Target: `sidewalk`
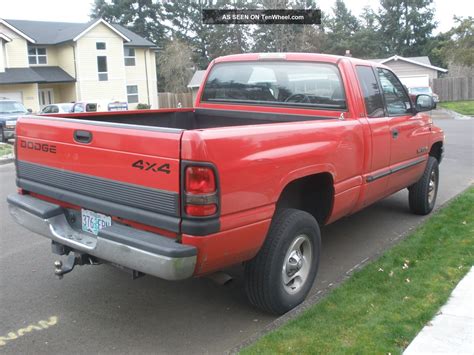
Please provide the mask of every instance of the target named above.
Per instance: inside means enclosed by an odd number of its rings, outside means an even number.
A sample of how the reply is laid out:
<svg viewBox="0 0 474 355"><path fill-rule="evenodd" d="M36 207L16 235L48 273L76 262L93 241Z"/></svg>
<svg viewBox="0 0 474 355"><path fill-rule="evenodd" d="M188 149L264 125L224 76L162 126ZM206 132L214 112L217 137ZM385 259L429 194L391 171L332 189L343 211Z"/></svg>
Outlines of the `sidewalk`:
<svg viewBox="0 0 474 355"><path fill-rule="evenodd" d="M407 348L403 355L428 354L474 354L474 268L471 268L467 275L462 279L453 291L448 301L440 310L437 316L426 325Z"/></svg>

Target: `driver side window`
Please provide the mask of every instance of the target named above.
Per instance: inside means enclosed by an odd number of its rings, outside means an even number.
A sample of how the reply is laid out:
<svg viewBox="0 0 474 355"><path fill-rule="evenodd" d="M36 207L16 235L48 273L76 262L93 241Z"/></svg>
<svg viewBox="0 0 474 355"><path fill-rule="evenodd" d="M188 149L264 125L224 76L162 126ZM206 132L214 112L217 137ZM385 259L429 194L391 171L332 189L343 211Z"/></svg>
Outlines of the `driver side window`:
<svg viewBox="0 0 474 355"><path fill-rule="evenodd" d="M407 114L411 112L411 102L409 97L403 87L403 86L396 76L390 71L386 69L378 68L378 73L387 109L389 116L399 116Z"/></svg>

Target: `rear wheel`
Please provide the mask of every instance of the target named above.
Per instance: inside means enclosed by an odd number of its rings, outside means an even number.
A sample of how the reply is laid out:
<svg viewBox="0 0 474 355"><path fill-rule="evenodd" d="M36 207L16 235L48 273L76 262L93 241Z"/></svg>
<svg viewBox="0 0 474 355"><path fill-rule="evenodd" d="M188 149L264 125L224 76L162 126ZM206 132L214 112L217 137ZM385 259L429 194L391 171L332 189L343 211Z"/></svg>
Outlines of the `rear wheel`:
<svg viewBox="0 0 474 355"><path fill-rule="evenodd" d="M421 215L425 215L431 212L435 205L437 195L439 179L439 173L438 162L436 158L430 156L429 158L423 175L417 183L409 187L409 205L412 212Z"/></svg>
<svg viewBox="0 0 474 355"><path fill-rule="evenodd" d="M294 209L283 209L276 212L264 244L256 257L247 263L245 269L245 280L246 292L250 302L257 307L265 311L276 314L283 314L303 302L311 288L317 273L320 254L320 233L318 224L314 217L306 212Z"/></svg>

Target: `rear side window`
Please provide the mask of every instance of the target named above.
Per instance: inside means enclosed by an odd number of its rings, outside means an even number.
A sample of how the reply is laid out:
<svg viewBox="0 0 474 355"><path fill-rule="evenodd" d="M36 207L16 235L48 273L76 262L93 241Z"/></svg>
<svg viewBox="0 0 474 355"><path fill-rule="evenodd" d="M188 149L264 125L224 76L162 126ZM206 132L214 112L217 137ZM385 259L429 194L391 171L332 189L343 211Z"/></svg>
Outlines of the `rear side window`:
<svg viewBox="0 0 474 355"><path fill-rule="evenodd" d="M346 100L342 82L338 68L334 65L327 63L250 61L248 62L220 63L213 68L207 80L202 97L202 101L211 102L274 106L291 106L312 108L342 110L346 108Z"/></svg>
<svg viewBox="0 0 474 355"><path fill-rule="evenodd" d="M369 118L384 117L384 108L382 96L379 86L374 73L371 67L365 66L356 66L356 70L361 88L364 96L365 103L367 114Z"/></svg>
<svg viewBox="0 0 474 355"><path fill-rule="evenodd" d="M386 106L389 116L398 116L407 114L411 112L411 101L399 79L390 71L386 69L378 68L378 72L380 81L382 88Z"/></svg>

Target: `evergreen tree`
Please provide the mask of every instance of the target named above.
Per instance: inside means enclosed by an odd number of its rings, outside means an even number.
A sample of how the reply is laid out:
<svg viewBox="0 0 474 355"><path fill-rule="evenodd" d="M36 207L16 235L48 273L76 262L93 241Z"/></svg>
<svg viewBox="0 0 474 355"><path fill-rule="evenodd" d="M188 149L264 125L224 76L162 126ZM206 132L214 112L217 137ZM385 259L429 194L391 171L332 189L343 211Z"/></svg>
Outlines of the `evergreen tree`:
<svg viewBox="0 0 474 355"><path fill-rule="evenodd" d="M256 52L320 52L326 38L321 26L317 25L276 24L278 25L256 25L252 37L254 41L252 50ZM260 0L256 2L257 9L316 9L316 3L312 0Z"/></svg>
<svg viewBox="0 0 474 355"><path fill-rule="evenodd" d="M327 46L324 51L333 54L344 55L346 50L351 48L354 34L359 30L360 25L357 19L346 6L343 0L337 0L333 9L334 16L327 18Z"/></svg>
<svg viewBox="0 0 474 355"><path fill-rule="evenodd" d="M193 60L197 65L199 69L205 69L211 59L209 52L209 44L212 40L210 34L212 30L210 26L202 23L201 14L201 10L205 7L202 1L185 0L183 1L170 1L164 3L164 11L163 16L168 22L168 28L173 38L176 38L187 43L193 49Z"/></svg>
<svg viewBox="0 0 474 355"><path fill-rule="evenodd" d="M161 1L155 0L95 0L90 16L93 18L102 18L108 22L121 24L141 36L153 42L158 46L162 46L166 36L166 29L160 16L162 9L162 5Z"/></svg>
<svg viewBox="0 0 474 355"><path fill-rule="evenodd" d="M355 32L350 41L348 50L349 48L353 56L360 58L370 59L382 57L385 55L384 48L379 38L380 27L378 23L377 17L373 10L367 7L365 7L359 17L359 30Z"/></svg>
<svg viewBox="0 0 474 355"><path fill-rule="evenodd" d="M380 40L384 45L385 52L389 55L414 56L422 54L423 49L427 44L431 37L431 33L436 26L434 19L434 8L431 6L434 0L380 0L380 6L378 18L380 25Z"/></svg>

